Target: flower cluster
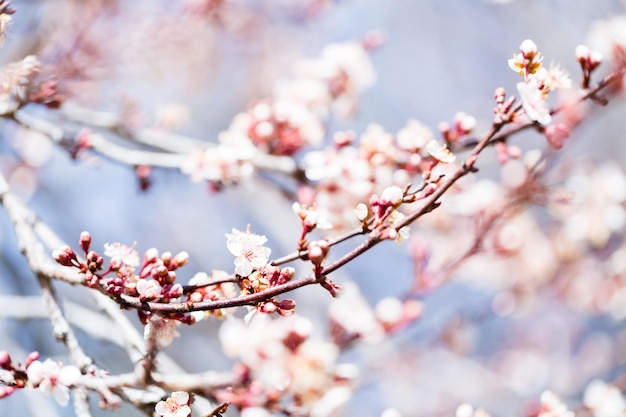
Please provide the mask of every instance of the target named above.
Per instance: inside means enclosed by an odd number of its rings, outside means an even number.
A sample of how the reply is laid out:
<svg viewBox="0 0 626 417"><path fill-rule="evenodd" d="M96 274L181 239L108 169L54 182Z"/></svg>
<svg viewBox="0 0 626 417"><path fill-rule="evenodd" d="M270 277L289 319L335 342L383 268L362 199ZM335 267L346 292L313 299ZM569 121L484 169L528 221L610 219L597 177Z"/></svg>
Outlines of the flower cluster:
<svg viewBox="0 0 626 417"><path fill-rule="evenodd" d="M232 234L226 234L228 250L235 256L234 265L235 263L235 274L244 277L249 276L254 270L258 270L267 264L269 257L271 253L271 249L263 246L267 241L266 237L252 233L248 229L245 233L236 229L232 229Z"/></svg>
<svg viewBox="0 0 626 417"><path fill-rule="evenodd" d="M243 380L251 381L239 390L226 391L218 395L219 400L227 402L240 409L254 407L261 407L269 409L280 403L282 399L291 397L296 403L315 415L328 416L348 399L356 370L352 366L335 364L339 352L336 345L311 338L313 327L310 321L302 317L294 316L279 320L272 320L267 315L259 314L247 324L235 319L226 321L220 330L219 337L226 354L239 360L239 373Z"/></svg>
<svg viewBox="0 0 626 417"><path fill-rule="evenodd" d="M234 282L230 282L230 275L224 271L218 270L214 270L210 276L204 272L198 272L190 279L188 285L190 288L186 295L187 302L196 303L206 301L212 301L237 297L237 293ZM229 314L233 310L223 309L218 309L202 312L194 312L190 313L195 317L196 322L209 316L214 316L222 318Z"/></svg>
<svg viewBox="0 0 626 417"><path fill-rule="evenodd" d="M353 210L357 205L369 202L372 195L384 192L387 187L395 186L398 190L413 182L419 175L425 182L422 189L430 193L436 185L447 173L447 165L452 166L455 160L455 156L446 144L436 141L432 132L418 121L412 119L396 135L386 132L380 125L370 124L357 142L353 132L342 132L335 135L333 144L321 150L307 153L303 161L303 165L307 178L315 185L302 187L300 194L303 204L316 205L316 211L334 226L334 231L340 231L357 225L364 220L363 208L357 209L362 213L355 218ZM451 140L457 141L470 132L472 127L471 117L458 115L454 129L447 128L445 135Z"/></svg>
<svg viewBox="0 0 626 417"><path fill-rule="evenodd" d="M325 133L323 122L333 108L337 108L340 113L350 113L360 92L371 85L376 77L365 45L353 42L328 46L317 60L306 60L296 66L296 78L290 81L279 81L274 96L253 103L247 111L236 115L227 129L219 134L219 145L196 151L180 169L195 181L207 180L216 187L226 184L235 183L253 172L255 159L259 153L281 156L292 156L307 146L320 144Z"/></svg>
<svg viewBox="0 0 626 417"><path fill-rule="evenodd" d="M165 252L159 256L159 252L155 247L146 251L141 264L138 252L132 247L119 243L105 244L104 254L111 259L105 269L105 258L91 248L91 235L87 232L82 232L79 241L79 245L83 252L85 261L80 261L75 251L69 245L54 251L52 256L61 265L78 269L84 276L85 284L90 287L98 289L112 296L124 295L138 298L142 302L148 301L166 303L173 299L177 299L183 296L184 290L183 286L176 282L177 277L176 270L187 263L189 256L184 251L174 255L170 252ZM180 313L172 315L174 319L188 323L194 321L192 316ZM140 317L145 325L151 315L147 313L141 313Z"/></svg>
<svg viewBox="0 0 626 417"><path fill-rule="evenodd" d="M188 392L179 391L171 393L173 394L164 401L161 401L156 404L155 410L158 415L164 417L188 417L191 413L191 409L188 404L190 398Z"/></svg>
<svg viewBox="0 0 626 417"><path fill-rule="evenodd" d="M81 374L78 368L74 366L62 366L56 362L46 358L45 362L33 361L27 368L28 381L35 386L37 386L42 393L47 396L52 395L59 404L63 406L67 405L69 400L69 387L77 382Z"/></svg>
<svg viewBox="0 0 626 417"><path fill-rule="evenodd" d="M566 73L559 68L552 66L548 69L544 67L542 62L543 58L532 40L526 39L520 46L521 53L513 56L515 57L509 60L509 66L513 70L524 76L524 82L516 84L524 110L527 116L531 119L543 125L549 124L552 119L547 101L548 93L553 90L560 89L566 89L571 87L571 80Z"/></svg>

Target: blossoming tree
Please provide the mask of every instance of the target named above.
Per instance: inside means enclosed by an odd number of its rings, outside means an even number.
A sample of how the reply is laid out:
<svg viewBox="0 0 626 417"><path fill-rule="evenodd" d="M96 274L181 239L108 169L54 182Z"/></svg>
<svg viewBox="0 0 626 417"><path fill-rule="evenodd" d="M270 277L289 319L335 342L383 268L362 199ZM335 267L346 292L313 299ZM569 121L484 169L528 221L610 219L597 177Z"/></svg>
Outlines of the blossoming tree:
<svg viewBox="0 0 626 417"><path fill-rule="evenodd" d="M515 413L546 417L582 415L617 417L625 414L623 359L624 334L617 324L605 338L582 330L587 317L610 317L618 324L626 315L626 175L615 162L596 163L564 157L574 132L595 115L620 104L626 73L626 17L614 17L595 24L589 42L570 51L578 73L544 62L543 46L523 37L511 55L499 57L503 68L519 77L513 85L493 87L488 121L458 111L434 130L413 118L394 134L371 122L362 132L331 128L357 113L360 95L377 80L371 54L384 47L381 33L371 32L361 39L329 44L318 55L295 64L291 78L278 81L271 92L231 118L213 142L178 133L189 113L184 106L161 106L154 123L142 120L139 107L126 97L114 113L96 108L83 80L104 79L93 63L110 56L102 37L115 28L116 18L138 10L122 3L87 2L63 7L60 13L76 13L75 26L55 33L72 46L25 56L1 69L0 110L6 137L16 137L0 167L0 200L32 279L37 283L53 335L65 348L64 358L38 350L22 353L0 338L0 405L37 390L81 417L99 414L98 409L168 417L241 415L245 417L341 415L370 382L397 378L400 395L415 391L423 402L436 383L419 375L426 367L441 375L479 363L480 371L470 372L481 392L492 390L520 407ZM249 185L263 188L264 199L249 198L244 204L252 211L274 210L271 199L288 208L289 220L276 208L274 226L298 225L287 246L273 243L261 224L228 225L227 232L208 236L226 250L208 258L217 265L194 264L192 247L173 252L144 242L95 243L101 238L84 224L68 244L25 202L36 189L36 156L51 143L89 170L95 158L108 158L134 174L145 193L168 192L151 181L163 170L177 171L175 180L209 185L195 192L218 194ZM170 6L144 29L173 54L200 48L187 37L181 50L176 33L224 35L244 32L260 24L255 4L237 1L198 0ZM398 243L408 248L412 272L402 291L376 292L372 298L360 280L339 275L348 267L374 256L373 248ZM459 295L479 299L480 311L430 316L429 300L447 290L455 280L482 291ZM474 403L479 396L464 392L437 399L428 415L489 416L489 405ZM411 403L368 401L369 415L389 417L422 415ZM116 342L124 353L109 367L77 331ZM305 19L317 19L331 3L311 0L297 6L273 5ZM562 373L563 339L574 340L573 334L584 334L572 358L579 368ZM38 317L21 296L5 296L7 316ZM15 11L8 1L0 1L0 32L9 45ZM81 317L72 317L73 297L57 291L67 283L80 292ZM392 343L416 332L427 333L404 351ZM196 346L188 329L209 332L205 326L214 326L213 336ZM497 160L498 173L492 177L478 172L490 157ZM160 219L178 229L187 219L173 212ZM527 131L542 139L539 147L517 142ZM218 354L223 358L218 366L200 370L197 365ZM94 185L82 193L86 201L106 193ZM318 316L307 315L307 297L313 297ZM182 234L193 242L198 232L192 228ZM187 370L171 357L195 365Z"/></svg>

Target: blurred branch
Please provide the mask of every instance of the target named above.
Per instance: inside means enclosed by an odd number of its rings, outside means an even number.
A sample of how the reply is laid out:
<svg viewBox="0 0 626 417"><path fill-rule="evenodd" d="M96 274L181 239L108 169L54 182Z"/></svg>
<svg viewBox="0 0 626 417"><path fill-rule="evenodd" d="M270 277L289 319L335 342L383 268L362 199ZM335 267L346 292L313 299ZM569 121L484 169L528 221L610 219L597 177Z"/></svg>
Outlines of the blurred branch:
<svg viewBox="0 0 626 417"><path fill-rule="evenodd" d="M93 364L93 360L84 353L78 342L57 301L55 292L48 278L38 274L38 281L42 290L42 294L44 302L48 311L48 315L52 325L55 338L66 346L71 360L82 372L85 372L89 366Z"/></svg>

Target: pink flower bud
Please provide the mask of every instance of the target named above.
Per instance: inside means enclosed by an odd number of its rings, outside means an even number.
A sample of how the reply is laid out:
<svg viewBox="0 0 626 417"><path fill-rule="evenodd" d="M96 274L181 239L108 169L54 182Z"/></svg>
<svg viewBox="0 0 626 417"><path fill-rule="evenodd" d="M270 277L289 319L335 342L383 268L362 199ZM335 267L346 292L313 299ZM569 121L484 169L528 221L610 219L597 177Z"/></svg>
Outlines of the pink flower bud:
<svg viewBox="0 0 626 417"><path fill-rule="evenodd" d="M296 305L295 301L290 299L286 299L281 301L277 304L278 309L278 313L282 316L289 316L293 314L295 309Z"/></svg>
<svg viewBox="0 0 626 417"><path fill-rule="evenodd" d="M169 298L177 298L183 295L183 288L181 284L177 283L172 286L169 290L167 294L168 299Z"/></svg>
<svg viewBox="0 0 626 417"><path fill-rule="evenodd" d="M281 283L285 283L288 282L293 279L293 278L295 274L295 269L292 267L284 267L280 272L280 277L279 279Z"/></svg>
<svg viewBox="0 0 626 417"><path fill-rule="evenodd" d="M581 44L576 47L575 52L575 56L578 61L582 63L584 61L588 60L591 52L587 45L583 45Z"/></svg>
<svg viewBox="0 0 626 417"><path fill-rule="evenodd" d="M89 232L85 231L82 231L80 235L79 241L79 245L86 254L89 250L92 239L92 238Z"/></svg>
<svg viewBox="0 0 626 417"><path fill-rule="evenodd" d="M122 267L123 263L121 259L121 258L116 256L111 259L109 268L110 268L111 271L117 271Z"/></svg>
<svg viewBox="0 0 626 417"><path fill-rule="evenodd" d="M17 388L12 386L3 386L1 387L0 388L0 399L6 397L16 391Z"/></svg>
<svg viewBox="0 0 626 417"><path fill-rule="evenodd" d="M27 368L29 367L31 363L38 360L40 356L39 352L35 351L31 352L30 352L26 359L25 366Z"/></svg>
<svg viewBox="0 0 626 417"><path fill-rule="evenodd" d="M532 40L528 39L525 39L520 46L520 51L526 59L531 59L536 55L538 50L536 45Z"/></svg>
<svg viewBox="0 0 626 417"><path fill-rule="evenodd" d="M172 258L172 253L168 251L167 251L163 253L161 257L162 260L164 265L168 266L171 264Z"/></svg>
<svg viewBox="0 0 626 417"><path fill-rule="evenodd" d="M312 261L314 265L319 266L327 256L329 252L330 246L326 240L322 240L318 241L314 241L309 244L309 248L308 257Z"/></svg>
<svg viewBox="0 0 626 417"><path fill-rule="evenodd" d="M12 368L12 361L10 356L8 352L3 350L4 351L0 351L0 367L3 369L7 370L11 370Z"/></svg>
<svg viewBox="0 0 626 417"><path fill-rule="evenodd" d="M500 87L499 87L495 89L494 94L494 99L497 101L495 102L499 104L503 103L506 97L506 92L504 88Z"/></svg>
<svg viewBox="0 0 626 417"><path fill-rule="evenodd" d="M55 261L64 266L75 266L78 264L77 257L73 249L68 246L63 246L62 248L53 251L53 257Z"/></svg>
<svg viewBox="0 0 626 417"><path fill-rule="evenodd" d="M158 250L155 248L150 248L145 252L144 257L144 261L147 263L153 263L157 260L158 256Z"/></svg>
<svg viewBox="0 0 626 417"><path fill-rule="evenodd" d="M179 267L186 265L189 259L189 255L186 251L182 251L177 254L174 259L178 266Z"/></svg>
<svg viewBox="0 0 626 417"><path fill-rule="evenodd" d="M544 133L549 144L552 148L558 150L562 148L566 139L570 136L570 130L568 126L562 123L554 125L550 125L545 128Z"/></svg>

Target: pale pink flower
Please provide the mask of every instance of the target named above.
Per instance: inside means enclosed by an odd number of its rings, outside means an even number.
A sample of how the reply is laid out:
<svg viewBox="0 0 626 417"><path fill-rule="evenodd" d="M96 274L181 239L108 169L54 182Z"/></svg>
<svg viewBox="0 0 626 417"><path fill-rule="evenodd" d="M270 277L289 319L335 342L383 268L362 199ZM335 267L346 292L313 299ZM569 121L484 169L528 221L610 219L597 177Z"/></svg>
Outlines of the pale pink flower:
<svg viewBox="0 0 626 417"><path fill-rule="evenodd" d="M328 217L323 214L314 207L304 206L297 202L292 204L292 210L302 219L305 224L312 226L318 229L327 230L334 228L328 219Z"/></svg>
<svg viewBox="0 0 626 417"><path fill-rule="evenodd" d="M153 333L159 346L163 348L169 346L175 338L180 336L176 328L180 325L180 321L174 320L166 319L159 316L153 315L148 322L144 329L144 339L148 339Z"/></svg>
<svg viewBox="0 0 626 417"><path fill-rule="evenodd" d="M227 240L227 248L235 257L234 263L236 268L235 273L241 276L248 276L255 269L259 269L266 264L271 253L271 249L263 246L267 240L265 236L257 235L248 231L242 232L236 229L232 229L233 234L226 234Z"/></svg>
<svg viewBox="0 0 626 417"><path fill-rule="evenodd" d="M397 145L402 149L411 150L415 150L423 148L426 144L435 139L430 129L418 121L413 119L408 121L406 126L399 130L396 136Z"/></svg>
<svg viewBox="0 0 626 417"><path fill-rule="evenodd" d="M574 417L574 412L569 410L559 397L550 391L544 391L541 395L541 410L538 417Z"/></svg>
<svg viewBox="0 0 626 417"><path fill-rule="evenodd" d="M398 204L402 201L403 197L403 192L401 188L397 186L391 186L384 189L381 198L384 200L388 201L394 205Z"/></svg>
<svg viewBox="0 0 626 417"><path fill-rule="evenodd" d="M135 245L130 247L118 242L113 243L104 243L104 255L113 258L119 258L122 262L125 265L132 268L139 266L140 262L140 257L138 253L135 249Z"/></svg>
<svg viewBox="0 0 626 417"><path fill-rule="evenodd" d="M532 78L526 83L518 83L517 87L524 110L526 114L530 119L538 122L543 125L548 125L551 121L551 116L547 101L547 97L540 89L537 79Z"/></svg>
<svg viewBox="0 0 626 417"><path fill-rule="evenodd" d="M541 88L542 92L546 93L549 91L559 89L569 89L572 85L572 81L567 72L555 65L551 65L549 69L542 67L531 77L537 79L538 83L537 83Z"/></svg>
<svg viewBox="0 0 626 417"><path fill-rule="evenodd" d="M595 417L622 417L626 408L626 402L620 391L616 386L608 384L600 380L593 380L585 389L583 402L593 413Z"/></svg>
<svg viewBox="0 0 626 417"><path fill-rule="evenodd" d="M445 144L441 144L435 140L431 140L426 147L427 152L435 159L442 163L451 163L455 161L456 157L447 147Z"/></svg>
<svg viewBox="0 0 626 417"><path fill-rule="evenodd" d="M514 71L526 77L529 75L533 74L542 67L541 62L543 59L538 51L536 44L531 39L525 39L520 46L520 54L514 54L513 58L508 60L509 67Z"/></svg>
<svg viewBox="0 0 626 417"><path fill-rule="evenodd" d="M136 289L140 296L144 297L146 299L154 299L159 297L162 293L163 288L156 280L150 279L139 279L136 285Z"/></svg>
<svg viewBox="0 0 626 417"><path fill-rule="evenodd" d="M158 415L164 417L185 417L191 414L191 409L188 404L189 400L189 393L182 391L172 392L172 396L163 401L156 403L155 410Z"/></svg>
<svg viewBox="0 0 626 417"><path fill-rule="evenodd" d="M41 65L37 57L31 55L26 57L21 61L10 64L0 70L0 113L5 114L16 110L27 102L35 80L41 69Z"/></svg>
<svg viewBox="0 0 626 417"><path fill-rule="evenodd" d="M357 217L360 221L362 221L366 219L368 214L369 214L369 210L367 205L363 203L359 203L354 210L354 212Z"/></svg>
<svg viewBox="0 0 626 417"><path fill-rule="evenodd" d="M45 396L53 395L56 401L62 406L66 406L69 401L69 387L77 382L81 375L80 370L74 366L61 366L56 362L50 359L46 359L43 363L39 361L32 362L27 369L27 373L29 382L38 387Z"/></svg>

